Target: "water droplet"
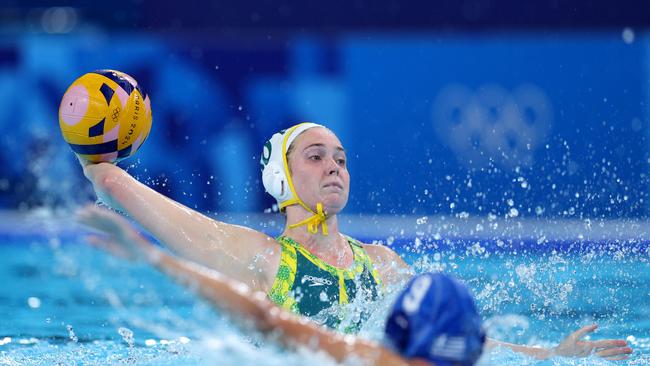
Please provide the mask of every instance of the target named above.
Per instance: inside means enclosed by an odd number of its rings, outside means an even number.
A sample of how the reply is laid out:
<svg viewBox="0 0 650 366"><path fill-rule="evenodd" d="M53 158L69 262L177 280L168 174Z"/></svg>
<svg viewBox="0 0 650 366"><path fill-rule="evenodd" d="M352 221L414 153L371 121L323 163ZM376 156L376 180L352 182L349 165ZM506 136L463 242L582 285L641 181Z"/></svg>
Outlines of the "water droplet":
<svg viewBox="0 0 650 366"><path fill-rule="evenodd" d="M485 251L485 248L482 247L479 242L475 242L470 248L470 253L474 256L478 256L482 255Z"/></svg>
<svg viewBox="0 0 650 366"><path fill-rule="evenodd" d="M29 297L27 301L29 307L35 309L40 308L41 304L41 300L39 298L35 297Z"/></svg>
<svg viewBox="0 0 650 366"><path fill-rule="evenodd" d="M70 340L76 343L78 342L78 338L75 333L73 328L71 325L67 325L66 327L68 331L68 333Z"/></svg>
<svg viewBox="0 0 650 366"><path fill-rule="evenodd" d="M415 238L414 249L416 249L416 250L420 248L422 244L422 242L419 237L418 239L417 237Z"/></svg>
<svg viewBox="0 0 650 366"><path fill-rule="evenodd" d="M636 340L635 336L631 335L630 335L625 339L629 342L635 342Z"/></svg>
<svg viewBox="0 0 650 366"><path fill-rule="evenodd" d="M323 291L322 290L319 296L320 301L324 302L328 302L329 300L327 294Z"/></svg>
<svg viewBox="0 0 650 366"><path fill-rule="evenodd" d="M134 345L134 340L133 333L130 329L123 327L118 328L118 332L122 337L122 339L130 346L128 347L133 347Z"/></svg>

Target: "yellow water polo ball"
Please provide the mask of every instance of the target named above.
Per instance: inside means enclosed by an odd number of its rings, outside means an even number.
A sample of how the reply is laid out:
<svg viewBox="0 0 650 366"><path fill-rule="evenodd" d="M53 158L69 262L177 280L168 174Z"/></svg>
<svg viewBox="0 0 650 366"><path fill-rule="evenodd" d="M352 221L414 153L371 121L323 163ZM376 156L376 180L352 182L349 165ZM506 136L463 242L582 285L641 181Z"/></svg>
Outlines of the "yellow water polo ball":
<svg viewBox="0 0 650 366"><path fill-rule="evenodd" d="M151 131L152 115L150 99L133 78L125 73L113 70L97 70L83 75L73 82L63 96L59 110L59 124L64 139L78 156L93 163L106 162L116 163L134 154L142 145Z"/></svg>

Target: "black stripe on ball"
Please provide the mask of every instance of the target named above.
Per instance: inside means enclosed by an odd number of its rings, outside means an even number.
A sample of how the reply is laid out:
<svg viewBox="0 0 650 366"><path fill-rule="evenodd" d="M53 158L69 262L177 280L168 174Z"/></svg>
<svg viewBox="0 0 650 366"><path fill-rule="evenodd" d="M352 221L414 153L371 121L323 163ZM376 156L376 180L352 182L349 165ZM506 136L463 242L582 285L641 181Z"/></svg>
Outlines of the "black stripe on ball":
<svg viewBox="0 0 650 366"><path fill-rule="evenodd" d="M94 71L94 73L102 75L115 82L116 83L130 95L134 89L139 91L140 95L144 95L143 91L140 89L139 85L134 85L128 80L123 77L119 74L113 71L109 70L97 70L99 71Z"/></svg>
<svg viewBox="0 0 650 366"><path fill-rule="evenodd" d="M114 91L111 87L104 83L103 83L101 87L100 86L100 91L106 99L107 105L110 104L110 101L114 93Z"/></svg>
<svg viewBox="0 0 650 366"><path fill-rule="evenodd" d="M98 144L88 145L69 144L74 152L79 154L86 155L91 155L112 153L118 150L118 142L119 141L115 140L107 142Z"/></svg>
<svg viewBox="0 0 650 366"><path fill-rule="evenodd" d="M118 157L119 159L127 157L130 155L132 147L132 145L129 145L129 146L123 149L118 151Z"/></svg>
<svg viewBox="0 0 650 366"><path fill-rule="evenodd" d="M94 137L102 135L104 132L104 130L105 118L99 122L95 125L90 127L89 129L88 136L90 137Z"/></svg>

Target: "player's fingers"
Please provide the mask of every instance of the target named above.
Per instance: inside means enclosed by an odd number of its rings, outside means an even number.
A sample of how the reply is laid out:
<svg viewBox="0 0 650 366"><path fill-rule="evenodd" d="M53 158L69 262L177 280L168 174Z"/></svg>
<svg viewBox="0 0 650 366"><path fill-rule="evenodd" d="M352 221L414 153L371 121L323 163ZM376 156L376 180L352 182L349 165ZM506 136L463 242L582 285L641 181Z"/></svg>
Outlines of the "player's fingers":
<svg viewBox="0 0 650 366"><path fill-rule="evenodd" d="M581 328L574 332L574 333L570 336L576 339L580 339L582 338L589 333L593 332L598 326L596 324L592 324L592 325L585 326Z"/></svg>
<svg viewBox="0 0 650 366"><path fill-rule="evenodd" d="M606 358L613 357L619 357L623 356L624 357L632 353L632 349L629 347L618 347L616 348L610 348L598 351L595 353L600 357Z"/></svg>

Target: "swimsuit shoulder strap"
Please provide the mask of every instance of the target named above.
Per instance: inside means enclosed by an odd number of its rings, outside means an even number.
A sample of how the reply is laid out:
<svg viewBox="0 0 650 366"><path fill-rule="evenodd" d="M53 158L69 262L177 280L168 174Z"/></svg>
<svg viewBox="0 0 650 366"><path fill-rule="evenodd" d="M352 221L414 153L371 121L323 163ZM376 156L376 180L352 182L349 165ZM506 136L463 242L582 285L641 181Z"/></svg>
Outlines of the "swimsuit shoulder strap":
<svg viewBox="0 0 650 366"><path fill-rule="evenodd" d="M297 265L297 255L295 246L293 244L291 239L281 236L276 238L276 241L281 245L281 255L280 264L271 289L268 294L269 299L276 304L284 309L291 310L296 306L295 300L289 295L295 280Z"/></svg>
<svg viewBox="0 0 650 366"><path fill-rule="evenodd" d="M382 283L381 278L378 273L372 260L361 243L357 240L349 236L344 235L351 247L355 255L355 263L357 260L364 264L373 277L373 279L379 287L382 287Z"/></svg>

